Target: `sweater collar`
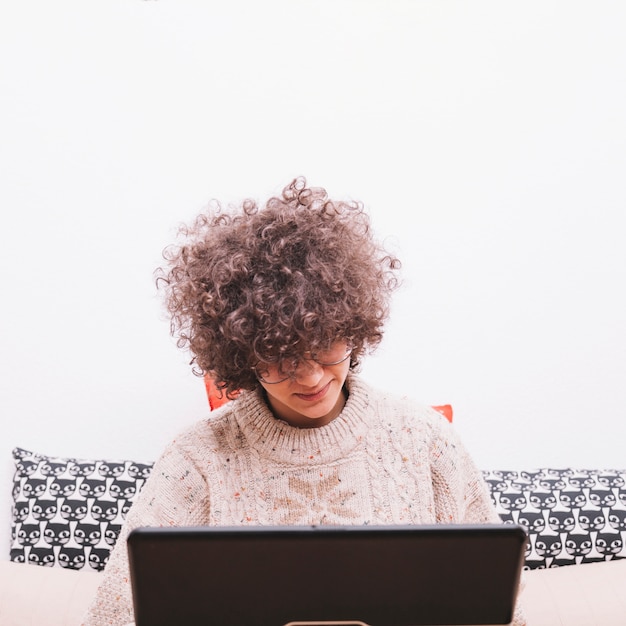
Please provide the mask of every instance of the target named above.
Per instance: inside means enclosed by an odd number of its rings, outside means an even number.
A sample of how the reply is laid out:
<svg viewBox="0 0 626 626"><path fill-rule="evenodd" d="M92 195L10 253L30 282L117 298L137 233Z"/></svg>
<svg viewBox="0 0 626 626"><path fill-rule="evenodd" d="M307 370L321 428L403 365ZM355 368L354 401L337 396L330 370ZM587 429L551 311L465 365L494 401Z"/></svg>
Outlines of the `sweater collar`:
<svg viewBox="0 0 626 626"><path fill-rule="evenodd" d="M350 372L345 382L349 395L342 412L331 422L325 426L314 428L297 428L275 417L269 408L260 389L250 392L243 392L233 404L234 416L249 445L263 457L286 464L309 465L332 462L344 457L354 450L364 438L374 418L371 402L372 393L370 387Z"/></svg>

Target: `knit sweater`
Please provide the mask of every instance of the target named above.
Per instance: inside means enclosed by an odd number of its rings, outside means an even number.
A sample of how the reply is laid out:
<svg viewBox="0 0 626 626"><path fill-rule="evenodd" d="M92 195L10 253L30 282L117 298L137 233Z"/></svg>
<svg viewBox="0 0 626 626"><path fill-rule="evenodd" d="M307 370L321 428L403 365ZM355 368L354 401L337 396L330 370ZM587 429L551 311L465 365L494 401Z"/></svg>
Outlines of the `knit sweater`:
<svg viewBox="0 0 626 626"><path fill-rule="evenodd" d="M121 626L133 620L126 545L127 533L137 526L371 524L369 525L500 522L481 475L450 424L433 409L376 391L351 373L346 382L349 395L342 413L325 427L298 429L273 416L260 391L245 392L178 436L163 452L129 514L104 572L102 581L83 626Z"/></svg>

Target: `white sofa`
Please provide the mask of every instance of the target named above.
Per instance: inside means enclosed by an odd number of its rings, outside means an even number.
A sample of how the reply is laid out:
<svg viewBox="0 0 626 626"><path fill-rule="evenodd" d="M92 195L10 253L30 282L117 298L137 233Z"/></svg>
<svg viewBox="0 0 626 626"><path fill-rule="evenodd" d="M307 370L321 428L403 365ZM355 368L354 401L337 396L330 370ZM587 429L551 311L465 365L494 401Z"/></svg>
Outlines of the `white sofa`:
<svg viewBox="0 0 626 626"><path fill-rule="evenodd" d="M85 460L51 457L16 448L14 452L15 472L12 492L11 561L0 561L0 626L77 626L96 589L108 554L124 517L148 475L152 465L127 461ZM530 539L526 556L525 585L522 598L530 626L626 626L626 472L617 470L542 469L530 471L484 471L497 510L504 520L527 525Z"/></svg>
<svg viewBox="0 0 626 626"><path fill-rule="evenodd" d="M77 626L97 588L101 575L91 571L75 571L54 567L44 567L7 561L0 561L0 625L5 626Z"/></svg>
<svg viewBox="0 0 626 626"><path fill-rule="evenodd" d="M545 569L537 569L525 572L525 588L522 595L529 626L623 626L626 622L626 559L614 561ZM0 625L5 626L77 626L96 589L101 574L88 571L71 571L53 567L44 567L0 561Z"/></svg>

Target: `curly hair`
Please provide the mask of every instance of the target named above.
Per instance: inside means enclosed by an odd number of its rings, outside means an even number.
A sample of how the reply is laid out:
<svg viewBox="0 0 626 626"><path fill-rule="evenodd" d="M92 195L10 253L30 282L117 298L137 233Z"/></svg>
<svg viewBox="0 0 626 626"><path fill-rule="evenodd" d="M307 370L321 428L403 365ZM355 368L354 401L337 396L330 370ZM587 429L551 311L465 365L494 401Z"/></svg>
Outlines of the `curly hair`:
<svg viewBox="0 0 626 626"><path fill-rule="evenodd" d="M231 398L238 389L253 389L259 384L253 370L258 363L301 358L304 353L323 350L338 339L347 339L353 347L350 368L356 369L364 352L373 350L381 340L389 309L389 297L398 284L396 275L401 263L373 239L369 218L360 202L332 201L323 188L309 188L300 176L284 188L281 197L271 197L261 210L253 200L245 200L239 207L225 210L216 201L190 225L182 227L179 233L183 241L164 250L163 255L168 264L156 270L157 286L165 291L166 306L171 318L170 328L178 346L191 350L194 373L198 375L210 374L218 386Z"/></svg>

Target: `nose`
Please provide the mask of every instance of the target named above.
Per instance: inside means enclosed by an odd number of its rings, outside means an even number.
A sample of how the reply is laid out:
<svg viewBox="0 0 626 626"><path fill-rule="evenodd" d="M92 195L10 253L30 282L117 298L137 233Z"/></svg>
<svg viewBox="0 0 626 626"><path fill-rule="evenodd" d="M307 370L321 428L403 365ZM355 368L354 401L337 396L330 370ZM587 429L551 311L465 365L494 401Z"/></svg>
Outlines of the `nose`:
<svg viewBox="0 0 626 626"><path fill-rule="evenodd" d="M322 365L312 360L303 359L296 368L294 378L300 384L311 387L317 385L324 375L324 369Z"/></svg>

